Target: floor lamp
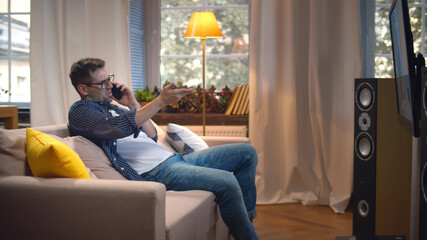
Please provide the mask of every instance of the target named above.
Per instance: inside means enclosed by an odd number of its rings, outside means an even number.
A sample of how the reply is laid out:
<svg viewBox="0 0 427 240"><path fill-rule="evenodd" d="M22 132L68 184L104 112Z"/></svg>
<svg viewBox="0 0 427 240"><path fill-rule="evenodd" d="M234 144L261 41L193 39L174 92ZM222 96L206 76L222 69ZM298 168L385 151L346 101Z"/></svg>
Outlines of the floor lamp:
<svg viewBox="0 0 427 240"><path fill-rule="evenodd" d="M199 38L202 40L203 48L203 84L202 88L203 88L202 94L203 102L202 106L203 114L203 136L205 136L205 124L206 126L205 117L205 84L205 42L206 38L221 38L223 37L218 25L216 18L213 12L194 12L191 17L186 31L183 38Z"/></svg>

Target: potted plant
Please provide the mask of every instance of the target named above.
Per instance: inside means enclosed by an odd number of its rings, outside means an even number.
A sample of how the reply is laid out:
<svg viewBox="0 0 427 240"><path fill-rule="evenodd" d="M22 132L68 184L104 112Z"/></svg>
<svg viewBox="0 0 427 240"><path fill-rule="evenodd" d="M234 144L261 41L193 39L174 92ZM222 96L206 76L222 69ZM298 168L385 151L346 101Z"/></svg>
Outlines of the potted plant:
<svg viewBox="0 0 427 240"><path fill-rule="evenodd" d="M203 103L202 94L203 91L199 84L196 89L196 91L183 97L175 104L171 104L165 107L161 112L172 113L202 113L202 101ZM209 89L205 89L206 107L206 113L224 113L233 92L227 86L217 93L215 86L212 85ZM177 88L187 88L187 86L183 86L181 82L178 81Z"/></svg>
<svg viewBox="0 0 427 240"><path fill-rule="evenodd" d="M143 106L147 104L151 101L155 99L156 95L155 93L151 92L150 88L148 87L144 88L146 89L140 90L135 90L135 94L134 94L137 101Z"/></svg>

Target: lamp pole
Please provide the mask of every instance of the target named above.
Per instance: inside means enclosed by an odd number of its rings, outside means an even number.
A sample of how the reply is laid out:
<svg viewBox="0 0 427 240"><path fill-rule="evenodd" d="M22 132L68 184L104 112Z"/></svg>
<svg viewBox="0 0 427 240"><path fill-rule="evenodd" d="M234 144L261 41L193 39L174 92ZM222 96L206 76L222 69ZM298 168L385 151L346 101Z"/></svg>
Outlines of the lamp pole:
<svg viewBox="0 0 427 240"><path fill-rule="evenodd" d="M203 125L203 136L205 136L205 124L206 126L205 111L206 111L205 109L206 105L205 100L206 102L205 95L205 43L206 37L202 37L203 53L202 52L203 58L203 85L202 89L203 107L202 119Z"/></svg>

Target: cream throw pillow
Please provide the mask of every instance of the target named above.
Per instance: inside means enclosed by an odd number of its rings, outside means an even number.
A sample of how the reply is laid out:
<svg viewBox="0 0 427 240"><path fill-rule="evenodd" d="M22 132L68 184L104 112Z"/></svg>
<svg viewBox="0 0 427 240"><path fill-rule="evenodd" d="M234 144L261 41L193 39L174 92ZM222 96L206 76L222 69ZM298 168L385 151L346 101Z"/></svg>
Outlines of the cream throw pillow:
<svg viewBox="0 0 427 240"><path fill-rule="evenodd" d="M176 124L169 123L167 127L166 133L166 137L168 141L178 153L186 154L198 151L205 149L209 147L200 137L193 132L187 128Z"/></svg>

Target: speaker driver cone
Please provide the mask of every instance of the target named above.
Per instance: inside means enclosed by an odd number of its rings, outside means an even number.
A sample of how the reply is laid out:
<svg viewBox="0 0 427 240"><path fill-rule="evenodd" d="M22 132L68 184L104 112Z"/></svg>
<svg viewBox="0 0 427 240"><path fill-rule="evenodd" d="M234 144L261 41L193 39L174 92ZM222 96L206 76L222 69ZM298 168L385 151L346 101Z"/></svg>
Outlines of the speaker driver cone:
<svg viewBox="0 0 427 240"><path fill-rule="evenodd" d="M359 85L356 92L356 101L357 105L362 111L366 111L370 109L372 106L374 102L374 92L372 87L367 83L362 83L364 84Z"/></svg>
<svg viewBox="0 0 427 240"><path fill-rule="evenodd" d="M371 119L368 113L365 112L363 113L359 116L358 122L359 126L362 131L366 131L370 128L371 124Z"/></svg>
<svg viewBox="0 0 427 240"><path fill-rule="evenodd" d="M360 102L363 107L365 107L365 108L370 106L372 102L372 92L367 88L362 88L362 89L359 96Z"/></svg>
<svg viewBox="0 0 427 240"><path fill-rule="evenodd" d="M364 200L360 200L362 201L359 201L358 206L357 212L358 212L360 216L365 217L367 217L369 213L369 207L368 203Z"/></svg>
<svg viewBox="0 0 427 240"><path fill-rule="evenodd" d="M373 143L373 141L371 137L368 133L360 133L357 137L355 143L355 151L360 159L365 160L369 160L372 155L374 146Z"/></svg>

